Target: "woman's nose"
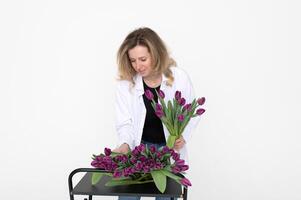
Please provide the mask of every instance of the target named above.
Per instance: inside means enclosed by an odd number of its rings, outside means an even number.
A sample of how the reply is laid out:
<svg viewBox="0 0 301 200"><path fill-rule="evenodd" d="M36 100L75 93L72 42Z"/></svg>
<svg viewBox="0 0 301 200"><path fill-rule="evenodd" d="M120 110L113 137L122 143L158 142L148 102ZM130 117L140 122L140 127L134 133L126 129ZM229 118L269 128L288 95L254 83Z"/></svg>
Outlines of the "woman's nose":
<svg viewBox="0 0 301 200"><path fill-rule="evenodd" d="M140 61L137 61L136 65L138 70L139 69L140 69L142 65Z"/></svg>

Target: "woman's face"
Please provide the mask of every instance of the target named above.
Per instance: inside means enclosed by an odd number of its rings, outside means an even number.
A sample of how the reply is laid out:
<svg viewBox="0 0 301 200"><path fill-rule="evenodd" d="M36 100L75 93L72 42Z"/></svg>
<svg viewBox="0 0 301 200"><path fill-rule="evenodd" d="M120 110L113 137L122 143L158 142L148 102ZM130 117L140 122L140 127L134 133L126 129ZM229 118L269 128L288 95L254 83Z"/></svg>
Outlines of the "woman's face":
<svg viewBox="0 0 301 200"><path fill-rule="evenodd" d="M128 49L128 54L131 64L135 71L143 77L145 77L144 78L149 76L152 75L153 71L152 64L151 56L148 50L145 46L138 45L133 48L129 50Z"/></svg>

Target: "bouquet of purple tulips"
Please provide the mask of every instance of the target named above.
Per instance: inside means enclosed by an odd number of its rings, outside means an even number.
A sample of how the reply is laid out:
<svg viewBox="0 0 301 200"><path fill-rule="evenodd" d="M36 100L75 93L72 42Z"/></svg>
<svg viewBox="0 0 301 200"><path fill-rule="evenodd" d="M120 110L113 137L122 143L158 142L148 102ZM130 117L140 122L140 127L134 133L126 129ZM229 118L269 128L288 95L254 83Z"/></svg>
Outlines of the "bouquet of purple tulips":
<svg viewBox="0 0 301 200"><path fill-rule="evenodd" d="M92 174L92 184L95 184L105 175L112 177L106 184L106 186L128 185L133 184L140 184L154 182L156 186L161 193L164 193L166 186L166 180L168 176L180 184L186 187L191 185L190 181L184 177L183 173L190 168L186 165L184 160L180 159L180 155L172 149L165 146L158 149L152 145L148 146L148 145L141 144L135 147L132 151L126 154L113 153L109 148L105 148L104 154L97 155L93 155L93 160L91 165L96 168L104 169L107 172L96 172ZM170 162L172 158L174 162Z"/></svg>
<svg viewBox="0 0 301 200"><path fill-rule="evenodd" d="M169 132L170 134L167 141L167 145L169 148L173 148L175 142L182 134L184 130L191 118L202 115L205 111L205 109L197 107L204 105L205 101L205 97L199 98L200 99L195 99L190 103L186 103L186 99L181 96L181 91L176 91L175 96L172 100L168 100L166 104L164 100L165 96L163 90L156 91L158 98L158 103L156 103L154 99L154 94L150 90L146 90L145 95L148 99L152 101L152 106L155 110L155 114L159 117Z"/></svg>

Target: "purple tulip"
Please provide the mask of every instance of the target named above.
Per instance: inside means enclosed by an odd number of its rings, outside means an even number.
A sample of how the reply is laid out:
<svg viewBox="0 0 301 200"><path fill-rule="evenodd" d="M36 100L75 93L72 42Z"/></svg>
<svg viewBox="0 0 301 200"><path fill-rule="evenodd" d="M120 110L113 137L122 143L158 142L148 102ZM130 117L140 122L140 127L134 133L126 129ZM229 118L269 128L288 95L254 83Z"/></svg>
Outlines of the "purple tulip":
<svg viewBox="0 0 301 200"><path fill-rule="evenodd" d="M121 161L124 165L127 161L127 156L126 155L122 155L121 157Z"/></svg>
<svg viewBox="0 0 301 200"><path fill-rule="evenodd" d="M149 159L145 164L151 168L154 168L155 164L155 160L153 159Z"/></svg>
<svg viewBox="0 0 301 200"><path fill-rule="evenodd" d="M110 156L111 154L111 149L107 148L105 148L104 151L106 156Z"/></svg>
<svg viewBox="0 0 301 200"><path fill-rule="evenodd" d="M120 155L118 155L114 157L114 160L117 162L121 162L122 158L122 156Z"/></svg>
<svg viewBox="0 0 301 200"><path fill-rule="evenodd" d="M181 114L178 116L178 121L181 122L185 121L184 120L184 116L185 115Z"/></svg>
<svg viewBox="0 0 301 200"><path fill-rule="evenodd" d="M182 165L181 167L180 165L181 171L185 171L189 169L189 166L187 165Z"/></svg>
<svg viewBox="0 0 301 200"><path fill-rule="evenodd" d="M117 155L117 156L113 158L118 162L122 161L121 160L121 155Z"/></svg>
<svg viewBox="0 0 301 200"><path fill-rule="evenodd" d="M156 152L156 156L160 159L162 157L162 153L160 152Z"/></svg>
<svg viewBox="0 0 301 200"><path fill-rule="evenodd" d="M92 166L97 168L101 168L104 169L106 164L106 163L103 159L103 155L99 156L96 156L96 157L91 163Z"/></svg>
<svg viewBox="0 0 301 200"><path fill-rule="evenodd" d="M198 115L202 115L205 111L205 109L201 108L197 110L196 113Z"/></svg>
<svg viewBox="0 0 301 200"><path fill-rule="evenodd" d="M129 169L128 171L128 168L125 168L124 170L123 168L123 174L126 178L127 177L130 175Z"/></svg>
<svg viewBox="0 0 301 200"><path fill-rule="evenodd" d="M114 170L118 167L117 163L112 163L112 169Z"/></svg>
<svg viewBox="0 0 301 200"><path fill-rule="evenodd" d="M166 146L165 145L162 149L162 153L165 154L168 152L169 152L169 148Z"/></svg>
<svg viewBox="0 0 301 200"><path fill-rule="evenodd" d="M185 105L186 101L185 98L181 98L180 106L181 104L181 106Z"/></svg>
<svg viewBox="0 0 301 200"><path fill-rule="evenodd" d="M138 159L142 162L144 162L148 159L144 156L142 156Z"/></svg>
<svg viewBox="0 0 301 200"><path fill-rule="evenodd" d="M145 95L147 99L152 100L153 100L154 96L152 92L148 89L145 91Z"/></svg>
<svg viewBox="0 0 301 200"><path fill-rule="evenodd" d="M132 164L135 164L137 161L138 160L134 157L133 156L130 160Z"/></svg>
<svg viewBox="0 0 301 200"><path fill-rule="evenodd" d="M155 169L162 169L163 168L163 164L159 162L158 161L155 165Z"/></svg>
<svg viewBox="0 0 301 200"><path fill-rule="evenodd" d="M156 147L153 145L152 144L149 148L149 149L151 153L155 153L156 151Z"/></svg>
<svg viewBox="0 0 301 200"><path fill-rule="evenodd" d="M186 101L185 98L181 98L177 100L178 104L182 106L185 105Z"/></svg>
<svg viewBox="0 0 301 200"><path fill-rule="evenodd" d="M116 178L120 178L122 176L122 172L117 170L115 170L113 174L113 177Z"/></svg>
<svg viewBox="0 0 301 200"><path fill-rule="evenodd" d="M136 146L135 148L132 152L133 157L134 156L136 156L140 153L139 152L137 148Z"/></svg>
<svg viewBox="0 0 301 200"><path fill-rule="evenodd" d="M103 160L103 156L97 156L96 159L97 161L102 162Z"/></svg>
<svg viewBox="0 0 301 200"><path fill-rule="evenodd" d="M205 102L205 97L201 97L203 98L199 98L197 101L197 102L199 105L203 105Z"/></svg>
<svg viewBox="0 0 301 200"><path fill-rule="evenodd" d="M109 156L104 156L103 158L103 162L107 163L111 163L112 162L112 158Z"/></svg>
<svg viewBox="0 0 301 200"><path fill-rule="evenodd" d="M145 173L149 173L150 171L150 167L148 166L144 166L143 169L144 174Z"/></svg>
<svg viewBox="0 0 301 200"><path fill-rule="evenodd" d="M145 146L142 142L138 147L137 145L137 151L138 149L139 153L143 152L145 150Z"/></svg>
<svg viewBox="0 0 301 200"><path fill-rule="evenodd" d="M98 161L97 160L93 160L91 163L91 164L93 167L97 167L98 165Z"/></svg>
<svg viewBox="0 0 301 200"><path fill-rule="evenodd" d="M164 99L165 95L163 91L161 90L160 89L158 93L160 97L160 98Z"/></svg>
<svg viewBox="0 0 301 200"><path fill-rule="evenodd" d="M190 181L186 178L182 178L180 181L182 185L187 186L191 186L192 185Z"/></svg>
<svg viewBox="0 0 301 200"><path fill-rule="evenodd" d="M133 174L138 171L133 167L130 168L130 173Z"/></svg>
<svg viewBox="0 0 301 200"><path fill-rule="evenodd" d="M162 118L164 116L164 112L162 110L159 110L155 111L155 114L160 118Z"/></svg>
<svg viewBox="0 0 301 200"><path fill-rule="evenodd" d="M130 175L133 175L131 174L135 173L136 170L132 167L127 167L129 168L125 168L127 169L127 173Z"/></svg>
<svg viewBox="0 0 301 200"><path fill-rule="evenodd" d="M135 165L136 170L139 171L141 170L143 166L141 162L137 162Z"/></svg>
<svg viewBox="0 0 301 200"><path fill-rule="evenodd" d="M184 165L185 161L182 159L180 159L175 162L177 166L181 166Z"/></svg>
<svg viewBox="0 0 301 200"><path fill-rule="evenodd" d="M191 104L187 104L183 107L183 111L187 110L188 112L191 111L192 107Z"/></svg>
<svg viewBox="0 0 301 200"><path fill-rule="evenodd" d="M180 98L181 100L181 92L180 91L176 91L175 95L175 99L178 101Z"/></svg>
<svg viewBox="0 0 301 200"><path fill-rule="evenodd" d="M176 161L180 159L180 155L178 153L174 152L172 154L172 158Z"/></svg>
<svg viewBox="0 0 301 200"><path fill-rule="evenodd" d="M162 105L161 106L158 102L156 105L156 111L162 111L163 110Z"/></svg>
<svg viewBox="0 0 301 200"><path fill-rule="evenodd" d="M177 166L175 166L172 168L172 172L175 174L179 173L181 170L181 168Z"/></svg>

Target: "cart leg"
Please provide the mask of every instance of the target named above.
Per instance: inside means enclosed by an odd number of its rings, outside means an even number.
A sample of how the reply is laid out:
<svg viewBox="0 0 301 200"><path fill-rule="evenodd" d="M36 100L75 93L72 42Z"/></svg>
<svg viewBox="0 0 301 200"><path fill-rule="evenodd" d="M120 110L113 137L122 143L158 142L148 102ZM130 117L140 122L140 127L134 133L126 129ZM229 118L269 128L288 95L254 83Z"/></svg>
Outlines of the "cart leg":
<svg viewBox="0 0 301 200"><path fill-rule="evenodd" d="M188 191L186 187L184 187L183 200L187 200L187 193Z"/></svg>
<svg viewBox="0 0 301 200"><path fill-rule="evenodd" d="M92 200L92 195L89 195L89 200L91 200ZM87 198L84 198L84 200L88 200Z"/></svg>

